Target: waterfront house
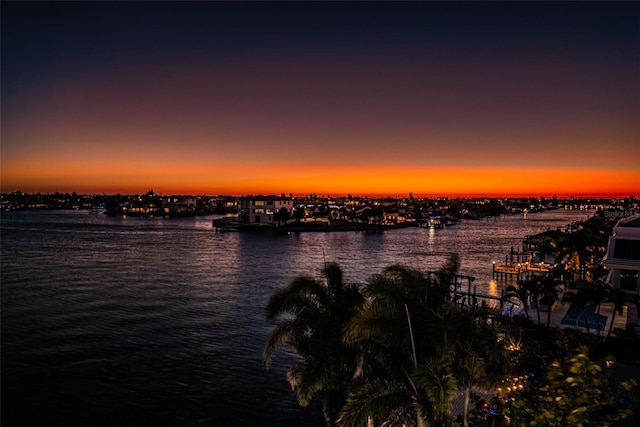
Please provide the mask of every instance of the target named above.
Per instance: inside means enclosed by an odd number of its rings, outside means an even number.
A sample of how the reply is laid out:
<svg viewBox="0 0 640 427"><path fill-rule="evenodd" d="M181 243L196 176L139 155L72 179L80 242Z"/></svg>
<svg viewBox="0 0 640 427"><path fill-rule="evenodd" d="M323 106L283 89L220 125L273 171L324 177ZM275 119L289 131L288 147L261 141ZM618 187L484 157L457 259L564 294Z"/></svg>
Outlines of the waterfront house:
<svg viewBox="0 0 640 427"><path fill-rule="evenodd" d="M244 196L240 198L240 213L239 217L241 222L252 224L266 224L271 225L278 224L277 217L273 218L275 214L282 211L283 208L287 210L288 214L291 215L293 210L293 198L289 197L270 195L265 196L259 195L257 196Z"/></svg>
<svg viewBox="0 0 640 427"><path fill-rule="evenodd" d="M617 223L613 230L612 234L609 238L607 252L602 261L603 264L610 270L608 274L607 281L612 287L621 289L629 293L640 294L640 214L636 214L622 219Z"/></svg>
<svg viewBox="0 0 640 427"><path fill-rule="evenodd" d="M147 202L139 200L132 200L134 201L124 203L119 206L119 210L115 213L123 215L146 216L152 216L158 214L158 207L156 203L151 202Z"/></svg>
<svg viewBox="0 0 640 427"><path fill-rule="evenodd" d="M197 202L195 197L185 196L166 196L162 198L162 211L164 215L195 215Z"/></svg>
<svg viewBox="0 0 640 427"><path fill-rule="evenodd" d="M383 224L388 225L394 225L398 223L399 221L399 214L397 210L385 210L383 213Z"/></svg>
<svg viewBox="0 0 640 427"><path fill-rule="evenodd" d="M239 203L238 198L234 196L229 196L221 195L214 198L210 199L209 204L209 210L215 213L238 213Z"/></svg>

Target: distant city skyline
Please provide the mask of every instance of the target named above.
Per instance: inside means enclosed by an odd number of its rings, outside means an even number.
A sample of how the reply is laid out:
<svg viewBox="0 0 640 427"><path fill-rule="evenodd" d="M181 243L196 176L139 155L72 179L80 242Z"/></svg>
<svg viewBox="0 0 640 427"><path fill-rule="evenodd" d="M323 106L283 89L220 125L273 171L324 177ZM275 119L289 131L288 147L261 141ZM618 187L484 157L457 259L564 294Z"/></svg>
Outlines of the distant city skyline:
<svg viewBox="0 0 640 427"><path fill-rule="evenodd" d="M317 194L373 196L398 195L434 196L617 197L637 195L640 183L640 2L51 2L2 2L2 64L1 191L141 194L150 188L161 194Z"/></svg>

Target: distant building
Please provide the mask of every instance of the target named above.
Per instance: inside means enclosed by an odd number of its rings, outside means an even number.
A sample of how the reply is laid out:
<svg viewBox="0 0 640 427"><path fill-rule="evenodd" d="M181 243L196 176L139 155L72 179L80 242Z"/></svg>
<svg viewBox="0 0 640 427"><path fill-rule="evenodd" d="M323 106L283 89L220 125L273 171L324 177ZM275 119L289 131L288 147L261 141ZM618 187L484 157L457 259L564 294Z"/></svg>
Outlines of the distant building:
<svg viewBox="0 0 640 427"><path fill-rule="evenodd" d="M238 212L239 204L238 198L234 196L225 196L221 195L211 199L209 202L209 210L219 213L232 213Z"/></svg>
<svg viewBox="0 0 640 427"><path fill-rule="evenodd" d="M135 200L130 202L126 202L120 205L118 211L115 212L118 214L135 215L139 215L146 216L158 214L158 205L152 202L147 202L139 200Z"/></svg>
<svg viewBox="0 0 640 427"><path fill-rule="evenodd" d="M240 198L240 213L239 217L242 222L254 224L256 223L273 224L278 223L276 214L280 212L285 207L290 216L293 211L293 198L289 197L269 195L265 196L260 195L258 196L244 196Z"/></svg>
<svg viewBox="0 0 640 427"><path fill-rule="evenodd" d="M609 237L607 252L603 259L602 263L610 269L606 282L615 288L619 288L630 293L640 293L640 215L634 215L620 220L616 225L613 230L612 236Z"/></svg>
<svg viewBox="0 0 640 427"><path fill-rule="evenodd" d="M166 196L162 198L162 213L166 215L191 215L196 213L197 202L195 197L185 196Z"/></svg>
<svg viewBox="0 0 640 427"><path fill-rule="evenodd" d="M383 224L388 225L394 225L398 223L399 219L399 215L397 210L394 210L390 211L384 211L383 216Z"/></svg>
<svg viewBox="0 0 640 427"><path fill-rule="evenodd" d="M384 207L396 206L398 203L398 199L388 197L378 201L378 204Z"/></svg>

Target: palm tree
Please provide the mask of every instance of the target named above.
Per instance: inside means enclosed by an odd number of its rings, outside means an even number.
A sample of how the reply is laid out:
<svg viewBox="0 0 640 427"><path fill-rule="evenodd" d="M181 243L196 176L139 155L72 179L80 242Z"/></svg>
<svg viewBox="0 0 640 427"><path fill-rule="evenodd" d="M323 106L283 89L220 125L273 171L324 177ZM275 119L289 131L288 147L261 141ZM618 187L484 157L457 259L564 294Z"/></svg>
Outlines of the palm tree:
<svg viewBox="0 0 640 427"><path fill-rule="evenodd" d="M456 381L451 371L451 363L444 358L428 358L411 371L406 373L406 378L401 380L383 376L372 377L362 382L362 385L349 395L345 406L338 421L338 426L365 426L376 418L386 426L412 426L422 427L433 426L456 426L449 414L448 408L457 390Z"/></svg>
<svg viewBox="0 0 640 427"><path fill-rule="evenodd" d="M539 251L539 257L541 262L545 260L545 255L554 255L554 262L560 261L557 259L559 243L559 233L555 233L553 234L548 234L542 241L538 249Z"/></svg>
<svg viewBox="0 0 640 427"><path fill-rule="evenodd" d="M542 324L540 309L540 305L547 305L549 309L547 312L546 326L549 327L550 319L551 307L558 299L558 293L556 286L555 280L551 274L546 274L542 276L536 276L523 280L519 280L516 286L511 285L506 288L505 298L516 297L524 304L525 310L525 315L529 317L527 306L528 301L532 300L536 308L536 312L539 326Z"/></svg>
<svg viewBox="0 0 640 427"><path fill-rule="evenodd" d="M601 306L603 302L607 301L611 293L611 288L601 282L592 284L592 300L596 307L596 319L597 335L598 341L600 341L601 333L600 322L599 324Z"/></svg>
<svg viewBox="0 0 640 427"><path fill-rule="evenodd" d="M506 287L504 298L508 299L513 298L517 298L523 305L525 316L529 318L528 308L529 302L531 298L531 291L530 282L526 281L519 280L516 285L510 285Z"/></svg>
<svg viewBox="0 0 640 427"><path fill-rule="evenodd" d="M268 368L278 349L286 345L292 348L299 355L299 360L288 371L287 378L295 392L300 406L307 406L317 393L322 400L323 412L327 426L334 426L339 412L345 401L351 381L358 364L358 353L354 348L342 342L341 336L343 328L351 318L356 308L365 300L357 285L344 284L340 267L333 262L324 267L323 272L326 281L321 281L305 276L298 276L287 286L277 291L270 297L266 310L267 321L279 322L266 343L263 357Z"/></svg>
<svg viewBox="0 0 640 427"><path fill-rule="evenodd" d="M587 272L588 260L593 258L596 243L593 230L590 227L590 223L583 223L573 233L566 235L563 244L563 253L567 255L574 260L574 265L577 264L579 273L579 280L587 280L586 274Z"/></svg>
<svg viewBox="0 0 640 427"><path fill-rule="evenodd" d="M445 306L435 318L432 330L434 346L450 354L453 372L458 385L458 390L463 392L464 402L462 418L463 426L468 426L468 416L472 387L476 386L487 387L492 386L504 378L508 371L511 364L505 342L500 339L499 331L495 322L500 316L499 311L488 307L469 306L463 309L458 309L452 306Z"/></svg>
<svg viewBox="0 0 640 427"><path fill-rule="evenodd" d="M485 383L491 375L507 365L505 344L499 341L497 331L487 321L488 310L476 307L460 310L448 301L446 295L457 270L458 258L454 255L436 274L427 278L419 271L394 265L371 279L365 291L368 298L345 329L344 340L361 348L363 359L361 387L355 388L348 399L338 424L342 426L362 425L370 415L385 423L424 426L431 425L444 426L454 423L450 411L452 401L458 390L463 390L469 402L471 386Z"/></svg>
<svg viewBox="0 0 640 427"><path fill-rule="evenodd" d="M417 270L395 265L385 269L382 274L374 275L369 281L365 290L367 299L344 330L344 341L357 347L362 351L363 363L359 379L360 385L350 396L339 420L341 426L360 426L369 416L381 421L411 425L425 426L436 422L441 426L452 422L449 408L457 388L451 367L449 353L444 354L433 346L430 340L430 321L433 317L436 301L445 301L440 290L446 285L437 279L448 275L444 268L430 280Z"/></svg>
<svg viewBox="0 0 640 427"><path fill-rule="evenodd" d="M282 207L277 212L278 216L279 216L278 222L279 224L282 220L286 226L288 220L291 218L291 214L287 208L286 207Z"/></svg>
<svg viewBox="0 0 640 427"><path fill-rule="evenodd" d="M543 304L547 306L547 310L546 327L549 328L552 308L553 304L559 299L555 281L551 274L546 274L542 276L536 277L535 282L538 289L538 293L540 297L538 304ZM538 318L539 316L539 310L538 312Z"/></svg>

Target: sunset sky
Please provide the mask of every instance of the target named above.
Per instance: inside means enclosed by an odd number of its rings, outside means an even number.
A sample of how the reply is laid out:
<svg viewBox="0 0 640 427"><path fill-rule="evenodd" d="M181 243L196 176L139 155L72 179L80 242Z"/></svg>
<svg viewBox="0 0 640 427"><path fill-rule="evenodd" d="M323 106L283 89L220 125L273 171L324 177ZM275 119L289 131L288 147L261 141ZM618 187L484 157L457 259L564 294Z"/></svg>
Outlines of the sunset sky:
<svg viewBox="0 0 640 427"><path fill-rule="evenodd" d="M636 2L409 2L405 3L213 2L2 2L2 54L1 192L143 193L151 188L161 194L324 194L456 196L638 196L640 185L640 3Z"/></svg>

